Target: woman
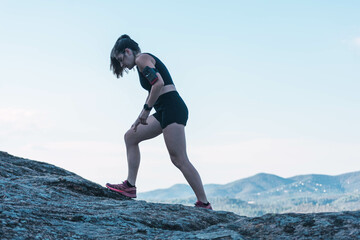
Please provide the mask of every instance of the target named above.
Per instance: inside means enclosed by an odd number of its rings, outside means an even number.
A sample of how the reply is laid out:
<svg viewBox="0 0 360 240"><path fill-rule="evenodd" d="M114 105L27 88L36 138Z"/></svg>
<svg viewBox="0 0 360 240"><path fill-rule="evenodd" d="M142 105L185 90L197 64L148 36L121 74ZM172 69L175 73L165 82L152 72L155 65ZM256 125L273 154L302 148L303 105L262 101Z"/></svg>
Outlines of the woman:
<svg viewBox="0 0 360 240"><path fill-rule="evenodd" d="M127 152L128 170L128 178L121 184L106 184L106 187L121 194L131 198L136 198L136 189L135 185L140 161L139 143L145 140L153 138L162 133L172 162L180 170L195 193L197 200L194 206L208 209L212 208L206 197L200 176L187 157L185 134L184 128L188 118L188 110L185 104L177 92L171 77L165 65L156 57L149 53L142 53L137 43L127 35L122 35L116 42L111 52L111 69L118 78L123 76L123 71L127 72L130 69L137 68L139 75L141 86L149 92L149 94L139 116L129 130L125 133L125 140ZM150 116L148 115L154 106L156 113Z"/></svg>

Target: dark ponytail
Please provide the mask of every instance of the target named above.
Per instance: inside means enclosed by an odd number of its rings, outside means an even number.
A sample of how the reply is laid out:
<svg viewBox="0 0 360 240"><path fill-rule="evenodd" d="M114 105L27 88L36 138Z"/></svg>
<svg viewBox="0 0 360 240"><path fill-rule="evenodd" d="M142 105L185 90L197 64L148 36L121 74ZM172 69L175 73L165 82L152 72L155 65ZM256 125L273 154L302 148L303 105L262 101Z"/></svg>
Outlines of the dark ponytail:
<svg viewBox="0 0 360 240"><path fill-rule="evenodd" d="M119 37L114 46L111 52L110 57L111 61L110 66L110 68L116 76L118 78L123 76L123 71L126 70L122 67L121 67L120 63L116 58L119 54L124 52L126 48L128 48L132 50L134 54L140 53L141 51L137 43L133 40L126 34L124 34Z"/></svg>

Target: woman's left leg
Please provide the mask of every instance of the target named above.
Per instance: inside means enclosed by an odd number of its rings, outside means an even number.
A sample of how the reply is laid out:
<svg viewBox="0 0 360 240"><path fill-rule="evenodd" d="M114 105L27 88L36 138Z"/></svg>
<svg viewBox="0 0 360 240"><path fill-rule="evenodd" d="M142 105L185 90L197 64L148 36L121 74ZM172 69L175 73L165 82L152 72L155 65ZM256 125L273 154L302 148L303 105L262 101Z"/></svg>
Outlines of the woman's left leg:
<svg viewBox="0 0 360 240"><path fill-rule="evenodd" d="M173 123L163 129L163 134L166 145L170 155L171 160L176 167L180 169L189 184L193 190L198 200L204 203L208 202L201 179L199 174L189 160L187 155L186 148L185 129L184 125Z"/></svg>

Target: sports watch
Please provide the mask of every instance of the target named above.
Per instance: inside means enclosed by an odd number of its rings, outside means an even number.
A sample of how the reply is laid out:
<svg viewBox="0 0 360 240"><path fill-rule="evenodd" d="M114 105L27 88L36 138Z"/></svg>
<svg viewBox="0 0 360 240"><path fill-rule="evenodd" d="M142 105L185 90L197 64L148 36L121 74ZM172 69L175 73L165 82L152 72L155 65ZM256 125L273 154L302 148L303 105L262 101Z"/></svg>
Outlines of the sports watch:
<svg viewBox="0 0 360 240"><path fill-rule="evenodd" d="M152 109L152 107L149 107L148 104L144 104L144 108L143 106L144 110L151 111Z"/></svg>

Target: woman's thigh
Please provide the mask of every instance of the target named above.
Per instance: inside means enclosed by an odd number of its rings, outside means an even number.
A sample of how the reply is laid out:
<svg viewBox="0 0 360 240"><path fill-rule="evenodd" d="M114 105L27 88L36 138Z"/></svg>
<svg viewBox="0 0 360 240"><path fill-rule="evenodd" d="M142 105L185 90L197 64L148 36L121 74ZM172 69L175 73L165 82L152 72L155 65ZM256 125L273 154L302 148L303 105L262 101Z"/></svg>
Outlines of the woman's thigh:
<svg viewBox="0 0 360 240"><path fill-rule="evenodd" d="M186 147L185 130L185 126L181 124L175 123L173 123L169 125L164 129L163 130L163 134L166 146L168 150L170 155L176 157L186 157Z"/></svg>
<svg viewBox="0 0 360 240"><path fill-rule="evenodd" d="M155 117L151 115L151 116L148 117L147 122L149 124L145 125L139 124L136 131L132 128L127 131L125 135L125 139L126 143L139 143L142 141L150 139L155 137L161 134L162 133L162 129L159 122Z"/></svg>

